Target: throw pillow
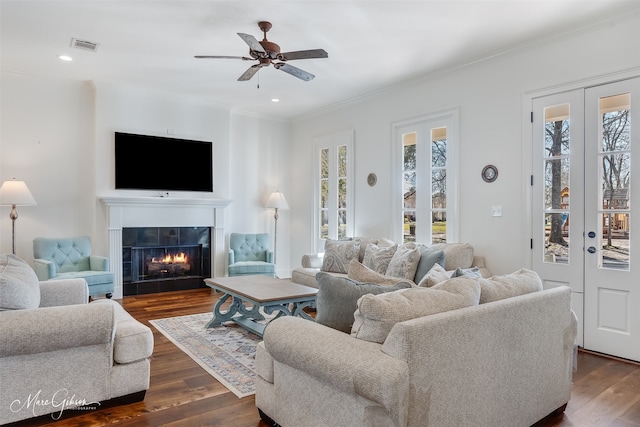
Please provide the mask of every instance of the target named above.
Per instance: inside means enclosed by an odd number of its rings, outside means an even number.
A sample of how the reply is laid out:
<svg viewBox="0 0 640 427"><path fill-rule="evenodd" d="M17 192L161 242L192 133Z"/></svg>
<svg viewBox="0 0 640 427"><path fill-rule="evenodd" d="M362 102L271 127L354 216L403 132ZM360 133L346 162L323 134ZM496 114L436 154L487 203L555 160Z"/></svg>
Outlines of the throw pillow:
<svg viewBox="0 0 640 427"><path fill-rule="evenodd" d="M488 279L478 279L481 289L481 293L480 302L481 304L543 290L542 282L538 274L534 271L523 268L513 273L501 276L494 276Z"/></svg>
<svg viewBox="0 0 640 427"><path fill-rule="evenodd" d="M375 295L365 295L358 301L357 308L354 314L354 323L350 334L356 338L379 343L384 343L388 334L396 323L446 311L453 310L478 304L480 297L480 286L475 278L461 277L448 280L431 288L416 288Z"/></svg>
<svg viewBox="0 0 640 427"><path fill-rule="evenodd" d="M445 254L445 265L442 266L448 271L452 271L458 268L469 268L473 266L474 252L472 245L465 243L440 243L431 245L431 248L443 250Z"/></svg>
<svg viewBox="0 0 640 427"><path fill-rule="evenodd" d="M34 271L26 262L14 255L8 254L6 255L0 255L0 310L30 309L39 307L40 303L40 287L38 279Z"/></svg>
<svg viewBox="0 0 640 427"><path fill-rule="evenodd" d="M414 243L407 243L398 247L393 256L389 264L385 274L388 276L404 278L410 280L414 280L418 264L420 260L420 248Z"/></svg>
<svg viewBox="0 0 640 427"><path fill-rule="evenodd" d="M325 251L321 271L340 273L346 274L348 271L348 267L351 260L354 259L358 260L358 258L360 247L360 240L355 240L339 241L327 239L325 243Z"/></svg>
<svg viewBox="0 0 640 427"><path fill-rule="evenodd" d="M424 245L420 245L420 259L416 270L414 282L419 283L426 274L430 271L432 267L436 264L443 266L445 265L445 255L444 251L432 248Z"/></svg>
<svg viewBox="0 0 640 427"><path fill-rule="evenodd" d="M319 272L316 276L319 288L316 298L316 313L315 322L346 333L350 333L354 320L354 313L357 307L357 301L362 295L369 294L378 294L403 289L410 288L411 284L402 282L395 285L382 285L362 283L343 277L334 276L328 273Z"/></svg>
<svg viewBox="0 0 640 427"><path fill-rule="evenodd" d="M437 284L445 281L449 279L450 275L446 271L440 264L435 264L429 271L421 280L418 284L418 287L431 287Z"/></svg>
<svg viewBox="0 0 640 427"><path fill-rule="evenodd" d="M383 285L394 285L403 282L409 283L414 286L414 282L402 278L386 276L378 273L367 267L361 263L355 260L352 260L349 267L348 278L355 280L355 281Z"/></svg>
<svg viewBox="0 0 640 427"><path fill-rule="evenodd" d="M455 277L466 276L479 278L483 277L478 267L474 267L465 269L458 268L452 273L451 278Z"/></svg>
<svg viewBox="0 0 640 427"><path fill-rule="evenodd" d="M360 242L358 260L360 262L362 262L364 258L365 254L366 247L370 244L378 244L378 240L373 238L363 237L355 237L350 240L358 241Z"/></svg>
<svg viewBox="0 0 640 427"><path fill-rule="evenodd" d="M362 263L367 267L372 270L383 275L385 274L391 260L397 249L397 244L386 247L381 247L371 243L367 245Z"/></svg>

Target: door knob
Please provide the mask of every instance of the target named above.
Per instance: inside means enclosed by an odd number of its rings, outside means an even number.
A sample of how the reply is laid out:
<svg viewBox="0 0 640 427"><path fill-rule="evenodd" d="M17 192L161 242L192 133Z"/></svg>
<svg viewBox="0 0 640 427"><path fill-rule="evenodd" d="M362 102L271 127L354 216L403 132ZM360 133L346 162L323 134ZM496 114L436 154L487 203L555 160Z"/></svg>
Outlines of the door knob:
<svg viewBox="0 0 640 427"><path fill-rule="evenodd" d="M594 231L590 231L589 233L588 231L588 237L590 238L594 238L596 237L596 233Z"/></svg>
<svg viewBox="0 0 640 427"><path fill-rule="evenodd" d="M590 246L587 250L588 252L592 254L596 252L597 251L595 247L594 246Z"/></svg>

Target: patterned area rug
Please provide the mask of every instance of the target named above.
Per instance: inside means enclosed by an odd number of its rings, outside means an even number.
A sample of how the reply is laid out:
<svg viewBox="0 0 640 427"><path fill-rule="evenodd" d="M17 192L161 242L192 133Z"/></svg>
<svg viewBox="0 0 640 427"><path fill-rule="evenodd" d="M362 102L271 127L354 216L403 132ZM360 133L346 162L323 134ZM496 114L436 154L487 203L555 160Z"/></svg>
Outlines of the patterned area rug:
<svg viewBox="0 0 640 427"><path fill-rule="evenodd" d="M211 375L240 398L255 394L254 378L255 354L257 344L262 340L259 336L231 322L227 322L222 326L211 328L205 328L206 324L212 319L212 312L154 320L149 321L154 327L194 360Z"/></svg>

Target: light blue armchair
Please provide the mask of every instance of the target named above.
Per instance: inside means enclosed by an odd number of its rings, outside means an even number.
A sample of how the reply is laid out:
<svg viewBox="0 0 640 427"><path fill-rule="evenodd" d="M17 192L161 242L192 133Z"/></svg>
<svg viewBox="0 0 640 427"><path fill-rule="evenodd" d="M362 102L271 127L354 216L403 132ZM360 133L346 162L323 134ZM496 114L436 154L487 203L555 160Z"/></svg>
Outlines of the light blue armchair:
<svg viewBox="0 0 640 427"><path fill-rule="evenodd" d="M69 238L35 238L33 242L34 264L34 269L40 281L75 278L84 278L88 284L90 297L97 295L106 295L107 298L111 298L114 291L114 274L109 271L109 258L100 256L92 255L92 245L89 236L82 236Z"/></svg>
<svg viewBox="0 0 640 427"><path fill-rule="evenodd" d="M275 265L273 261L274 255L270 248L269 234L265 233L259 234L253 234L231 233L230 238L228 258L228 276L253 275L262 275L275 276Z"/></svg>

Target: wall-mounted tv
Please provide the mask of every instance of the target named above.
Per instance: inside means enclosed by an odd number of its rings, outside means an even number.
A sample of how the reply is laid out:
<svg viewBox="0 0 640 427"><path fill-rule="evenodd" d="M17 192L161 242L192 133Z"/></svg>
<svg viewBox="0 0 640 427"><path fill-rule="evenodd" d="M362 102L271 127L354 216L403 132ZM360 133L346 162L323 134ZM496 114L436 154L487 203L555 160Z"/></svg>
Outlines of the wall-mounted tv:
<svg viewBox="0 0 640 427"><path fill-rule="evenodd" d="M115 189L155 190L160 191L190 191L213 192L213 142L115 132Z"/></svg>

